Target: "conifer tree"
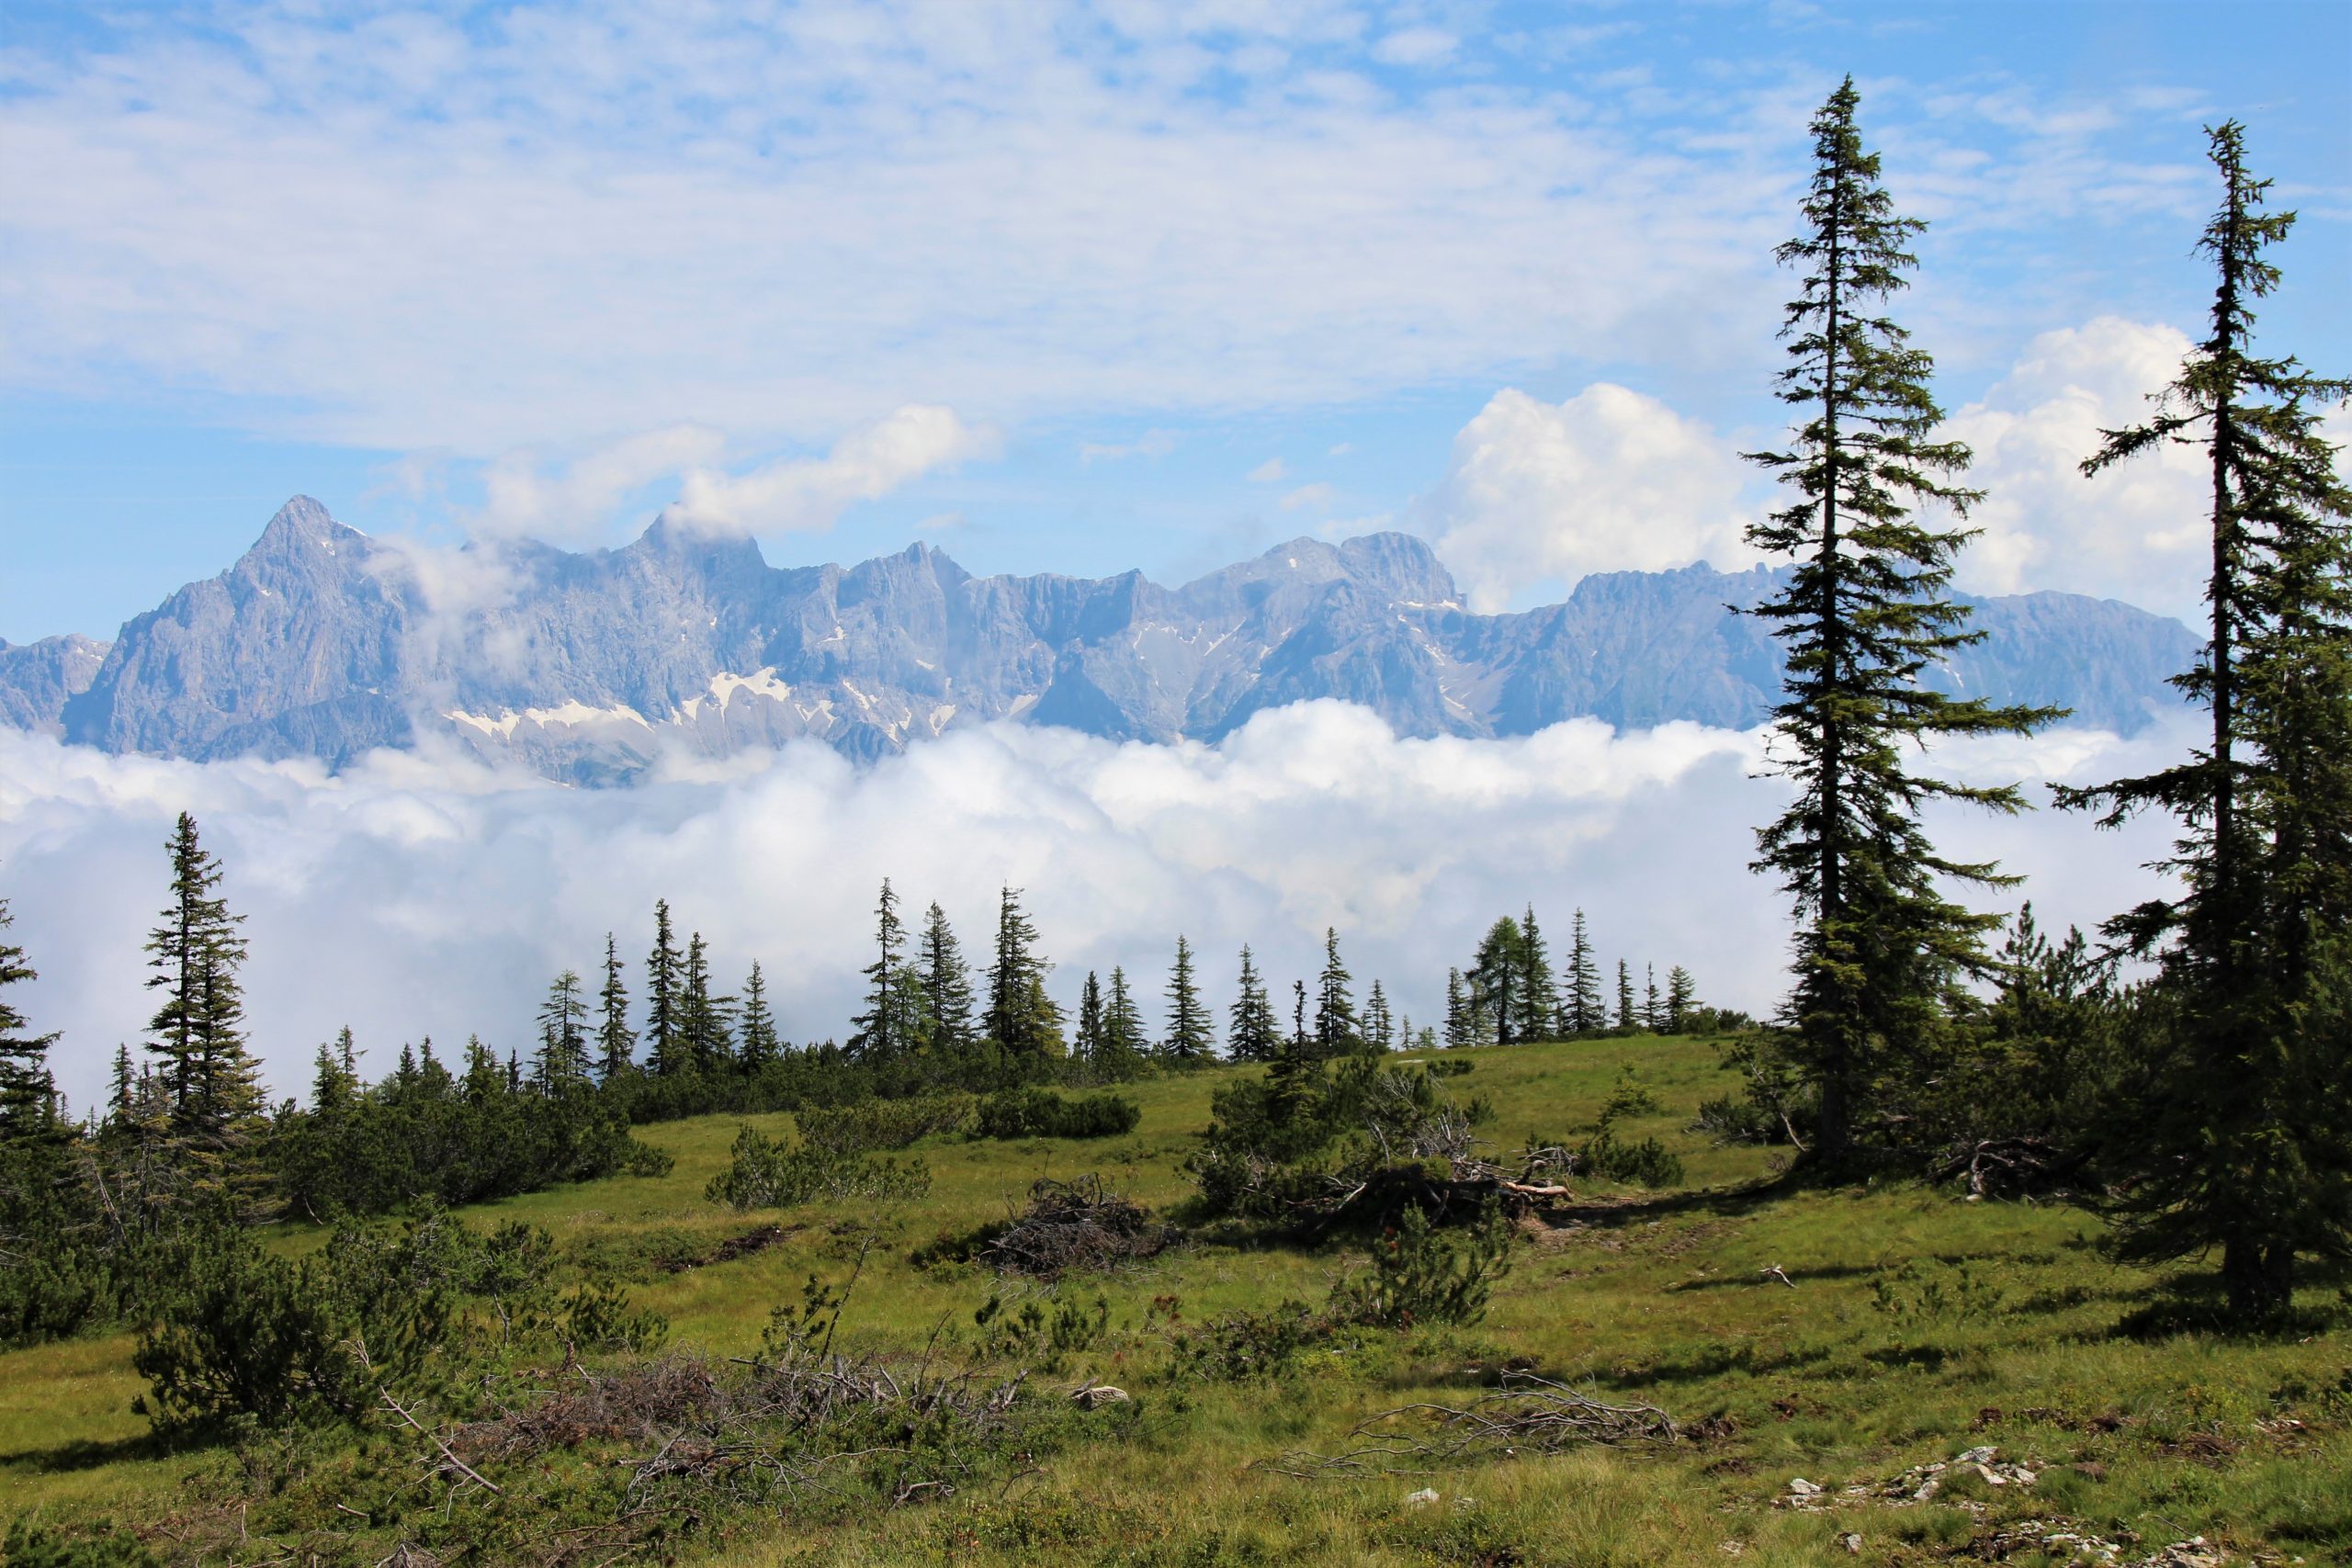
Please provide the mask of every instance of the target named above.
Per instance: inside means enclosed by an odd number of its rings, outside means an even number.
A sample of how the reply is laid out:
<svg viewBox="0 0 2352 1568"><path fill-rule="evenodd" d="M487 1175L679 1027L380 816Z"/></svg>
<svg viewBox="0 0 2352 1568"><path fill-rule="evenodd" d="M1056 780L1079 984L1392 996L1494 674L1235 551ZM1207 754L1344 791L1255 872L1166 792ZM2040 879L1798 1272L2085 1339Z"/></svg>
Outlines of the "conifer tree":
<svg viewBox="0 0 2352 1568"><path fill-rule="evenodd" d="M863 970L867 981L866 1011L852 1020L855 1029L851 1041L852 1049L868 1060L882 1061L909 1053L919 1045L917 1020L909 1016L905 966L899 955L906 941L905 928L897 912L898 899L887 876L882 883L876 908L876 959Z"/></svg>
<svg viewBox="0 0 2352 1568"><path fill-rule="evenodd" d="M1525 1011L1521 996L1522 931L1516 919L1506 915L1497 920L1481 942L1465 978L1473 1006L1489 1022L1496 1043L1511 1044L1521 1040L1517 1031Z"/></svg>
<svg viewBox="0 0 2352 1568"><path fill-rule="evenodd" d="M1148 1040L1142 1016L1132 996L1123 967L1114 965L1102 1006L1098 1066L1104 1077L1115 1079L1130 1078L1140 1069L1148 1050Z"/></svg>
<svg viewBox="0 0 2352 1568"><path fill-rule="evenodd" d="M1371 1054L1386 1054L1396 1048L1396 1023L1382 982L1376 978L1371 983L1363 1014L1363 1035L1367 1052Z"/></svg>
<svg viewBox="0 0 2352 1568"><path fill-rule="evenodd" d="M1562 981L1562 1023L1568 1033L1579 1035L1596 1032L1606 1026L1606 1012L1598 967L1588 935L1585 913L1579 908L1574 912L1570 951Z"/></svg>
<svg viewBox="0 0 2352 1568"><path fill-rule="evenodd" d="M1680 1033L1688 1027L1696 1003L1695 981L1685 967L1678 964L1669 969L1665 1006L1665 1031L1670 1033Z"/></svg>
<svg viewBox="0 0 2352 1568"><path fill-rule="evenodd" d="M670 908L664 898L656 900L656 941L647 961L648 981L648 1035L653 1070L659 1074L673 1074L684 1066L687 1058L679 1047L679 994L681 956L674 941Z"/></svg>
<svg viewBox="0 0 2352 1568"><path fill-rule="evenodd" d="M1208 1009L1201 1001L1193 974L1193 960L1187 940L1180 933L1170 972L1168 995L1169 1024L1162 1053L1165 1059L1180 1066L1192 1066L1209 1060L1215 1053L1214 1024Z"/></svg>
<svg viewBox="0 0 2352 1568"><path fill-rule="evenodd" d="M1620 959L1617 967L1616 990L1616 1028L1629 1032L1636 1027L1636 1016L1634 989L1631 982L1629 966L1626 961Z"/></svg>
<svg viewBox="0 0 2352 1568"><path fill-rule="evenodd" d="M607 1081L626 1072L631 1066L638 1038L628 1021L628 998L614 934L608 931L603 984L599 995L602 1015L597 1042L601 1077Z"/></svg>
<svg viewBox="0 0 2352 1568"><path fill-rule="evenodd" d="M1306 1026L1306 987L1303 979L1294 980L1294 1029L1290 1043L1292 1054L1297 1061L1306 1062L1312 1058L1312 1047Z"/></svg>
<svg viewBox="0 0 2352 1568"><path fill-rule="evenodd" d="M55 1032L34 1036L26 1017L0 989L0 1145L51 1140L59 1131L54 1080L47 1063L48 1052L59 1037ZM22 947L0 941L0 988L28 982L38 977ZM13 921L7 901L0 899L0 933L8 930Z"/></svg>
<svg viewBox="0 0 2352 1568"><path fill-rule="evenodd" d="M1102 987L1096 972L1090 970L1083 984L1072 1043L1073 1055L1099 1077L1108 1076L1102 1071L1103 1007Z"/></svg>
<svg viewBox="0 0 2352 1568"><path fill-rule="evenodd" d="M2188 761L2152 775L2058 795L2062 806L2103 807L2103 826L2156 808L2178 818L2182 832L2164 867L2183 882L2180 897L2149 902L2108 922L2109 934L2139 952L2156 950L2172 1025L2141 1065L2117 1153L2126 1176L2119 1250L2138 1260L2170 1259L2217 1248L2232 1315L2250 1323L2290 1303L2296 1255L2352 1252L2352 1134L2342 1108L2352 1069L2352 502L2320 425L2324 408L2352 399L2352 381L2312 377L2291 357L2264 357L2253 351L2254 305L2281 281L2264 251L2286 238L2296 214L2264 211L2269 184L2246 170L2243 127L2233 120L2207 131L2224 194L2199 244L2218 274L2209 331L2143 425L2107 433L2086 475L2169 444L2202 446L2209 473L2208 639L2196 666L2173 682L2209 710L2210 739Z"/></svg>
<svg viewBox="0 0 2352 1568"><path fill-rule="evenodd" d="M1317 1055L1327 1058L1361 1054L1364 1045L1350 988L1351 976L1341 959L1335 928L1327 928L1325 964L1318 977L1314 1039Z"/></svg>
<svg viewBox="0 0 2352 1568"><path fill-rule="evenodd" d="M1448 1049L1466 1048L1478 1043L1462 973L1459 968L1450 967L1448 972L1445 1010L1445 1044Z"/></svg>
<svg viewBox="0 0 2352 1568"><path fill-rule="evenodd" d="M127 1124L132 1118L137 1097L137 1079L127 1043L119 1043L110 1075L108 1108L110 1120Z"/></svg>
<svg viewBox="0 0 2352 1568"><path fill-rule="evenodd" d="M1993 865L1955 863L1937 854L1918 819L1924 802L1954 798L2003 813L2023 807L2015 787L1969 787L1916 771L1909 759L1922 744L1946 736L2028 731L2052 713L1947 696L1921 682L1922 673L1984 634L1966 629L1967 608L1944 597L1968 529L1935 526L1923 513L1937 509L1962 517L1977 494L1950 481L1971 459L1964 445L1930 439L1941 414L1928 389L1932 362L1881 309L1917 262L1905 247L1926 225L1896 214L1854 121L1859 96L1849 76L1813 119L1814 171L1802 209L1805 231L1775 253L1803 278L1781 328L1792 362L1779 377L1779 396L1799 412L1789 450L1749 454L1795 492L1791 503L1748 529L1750 543L1792 566L1784 588L1755 608L1786 649L1782 700L1774 711L1774 770L1795 783L1796 800L1759 834L1756 870L1774 874L1796 908L1793 979L1778 1045L1817 1090L1817 1155L1832 1165L1845 1158L1883 1075L1932 1068L1895 1058L1929 1039L1959 973L1984 969L1983 937L1999 919L1956 905L1939 891L1939 878L1992 887L2010 884Z"/></svg>
<svg viewBox="0 0 2352 1568"><path fill-rule="evenodd" d="M321 1044L314 1059L314 1074L311 1104L314 1114L332 1122L348 1111L356 1102L362 1088L356 1070L356 1044L352 1030L347 1024L341 1029L334 1044Z"/></svg>
<svg viewBox="0 0 2352 1568"><path fill-rule="evenodd" d="M1271 1061L1283 1042L1277 1017L1272 1011L1270 996L1256 967L1250 948L1246 943L1240 951L1238 995L1230 1014L1228 1043L1230 1055L1237 1061Z"/></svg>
<svg viewBox="0 0 2352 1568"><path fill-rule="evenodd" d="M171 901L147 942L149 985L163 999L150 1023L148 1049L163 1062L172 1138L198 1163L200 1184L232 1178L260 1125L265 1103L256 1064L246 1051L242 1027L243 1012L238 975L247 946L236 931L244 917L232 915L218 890L223 874L216 857L202 848L195 819L182 811L168 847L172 864Z"/></svg>
<svg viewBox="0 0 2352 1568"><path fill-rule="evenodd" d="M1060 1055L1063 1048L1060 1010L1045 991L1044 979L1051 965L1035 951L1039 933L1020 904L1021 890L1006 886L1001 891L994 962L988 972L989 984L986 1024L989 1036L1012 1056L1039 1060Z"/></svg>
<svg viewBox="0 0 2352 1568"><path fill-rule="evenodd" d="M1547 948L1532 906L1527 907L1520 922L1521 941L1518 953L1517 1003L1521 1011L1514 1026L1514 1034L1521 1040L1541 1040L1556 1034L1554 1002L1555 980Z"/></svg>
<svg viewBox="0 0 2352 1568"><path fill-rule="evenodd" d="M761 964L755 959L744 982L740 1031L739 1056L746 1073L754 1073L781 1057L782 1044L772 1010L766 999L764 978Z"/></svg>
<svg viewBox="0 0 2352 1568"><path fill-rule="evenodd" d="M967 1053L978 1039L973 1015L974 999L968 969L957 941L940 904L934 901L929 906L918 944L917 960L929 1016L940 1045L957 1054Z"/></svg>
<svg viewBox="0 0 2352 1568"><path fill-rule="evenodd" d="M559 1093L587 1082L589 1061L586 1033L587 1009L579 974L566 967L551 984L538 1016L541 1043L533 1065L533 1080L543 1092Z"/></svg>
<svg viewBox="0 0 2352 1568"><path fill-rule="evenodd" d="M1647 1032L1656 1033L1665 1032L1666 1013L1653 963L1645 963L1645 998L1642 1014L1642 1026Z"/></svg>
<svg viewBox="0 0 2352 1568"><path fill-rule="evenodd" d="M708 948L699 931L691 934L681 973L676 1032L681 1048L696 1070L707 1074L732 1061L735 998L713 993Z"/></svg>

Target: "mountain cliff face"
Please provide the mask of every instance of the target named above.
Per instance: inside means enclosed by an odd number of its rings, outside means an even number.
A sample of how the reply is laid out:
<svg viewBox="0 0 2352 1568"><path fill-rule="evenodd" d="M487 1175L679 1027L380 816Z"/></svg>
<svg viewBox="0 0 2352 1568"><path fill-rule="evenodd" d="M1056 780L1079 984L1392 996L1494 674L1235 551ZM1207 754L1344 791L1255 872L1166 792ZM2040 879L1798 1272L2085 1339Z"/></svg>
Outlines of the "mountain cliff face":
<svg viewBox="0 0 2352 1568"><path fill-rule="evenodd" d="M28 645L13 645L0 639L0 723L55 736L63 734L62 714L65 704L92 685L110 647L76 635L45 637Z"/></svg>
<svg viewBox="0 0 2352 1568"><path fill-rule="evenodd" d="M1513 615L1467 614L1447 572L1419 538L1382 533L1336 546L1303 538L1171 591L1133 573L1098 581L1053 576L975 578L926 545L852 567L770 568L750 541L703 538L659 523L627 547L575 555L536 544L464 555L455 573L337 524L315 502L297 497L235 565L130 622L111 647L68 637L0 650L0 719L104 749L193 758L314 756L338 765L368 750L437 737L577 783L625 781L672 746L715 757L807 735L868 760L958 726L1008 718L1148 741L1220 738L1261 709L1323 696L1364 703L1404 735L1519 735L1579 715L1634 728L1677 719L1738 728L1761 722L1778 692L1778 650L1761 622L1734 614L1772 591L1770 571L1620 573L1586 578L1566 603ZM2075 723L2131 731L2177 699L2162 681L2191 660L2196 641L2178 623L2115 603L2044 592L1979 603L1984 643L1957 654L1937 679L1956 692L2074 707Z"/></svg>

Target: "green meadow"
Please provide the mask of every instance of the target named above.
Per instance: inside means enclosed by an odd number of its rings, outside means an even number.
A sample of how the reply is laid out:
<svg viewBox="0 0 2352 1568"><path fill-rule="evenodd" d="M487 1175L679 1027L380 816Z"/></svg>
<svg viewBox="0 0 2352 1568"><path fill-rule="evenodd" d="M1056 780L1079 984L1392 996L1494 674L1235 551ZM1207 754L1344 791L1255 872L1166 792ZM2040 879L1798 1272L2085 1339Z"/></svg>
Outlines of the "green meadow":
<svg viewBox="0 0 2352 1568"><path fill-rule="evenodd" d="M1449 1087L1493 1103L1495 1143L1578 1140L1629 1068L1659 1105L1620 1134L1660 1138L1685 1163L1685 1182L1659 1191L1571 1180L1572 1196L1523 1223L1483 1320L1464 1326L1353 1331L1313 1347L1285 1377L1220 1382L1187 1371L1176 1344L1220 1314L1321 1302L1363 1261L1361 1241L1279 1246L1234 1228L1201 1226L1156 1259L1051 1283L1004 1280L936 1245L1017 1210L1035 1179L1095 1173L1135 1200L1182 1220L1192 1153L1228 1067L1126 1087L1143 1111L1134 1133L1097 1141L923 1139L930 1196L904 1206L821 1203L739 1215L703 1198L744 1118L707 1117L639 1130L676 1160L665 1177L608 1179L464 1211L474 1224L522 1218L552 1233L567 1269L605 1269L670 1324L668 1348L719 1360L756 1353L772 1308L798 1300L810 1274L850 1292L838 1326L842 1348L987 1355L974 1315L991 1297L1107 1312L1106 1326L1076 1348L1040 1348L1020 1398L1058 1402L1085 1382L1114 1383L1132 1399L1066 1424L1066 1440L1006 1463L951 1495L859 1509L763 1506L702 1521L659 1550L682 1562L765 1563L1509 1564L2074 1562L2080 1537L2141 1562L2200 1536L2214 1561L2352 1562L2352 1310L2340 1275L2312 1269L2297 1304L2302 1333L2240 1339L2196 1328L2202 1280L2120 1268L2100 1255L2100 1221L2066 1202L1975 1202L1913 1184L1830 1189L1785 1181L1769 1150L1715 1145L1691 1127L1700 1101L1734 1090L1713 1042L1645 1037L1454 1053L1475 1067ZM128 1335L59 1342L0 1357L0 1511L57 1524L108 1517L158 1540L263 1483L232 1449L160 1450L139 1415ZM1371 1472L1321 1471L1299 1456L1345 1453L1360 1423L1410 1404L1464 1405L1510 1371L1527 1370L1608 1402L1654 1404L1677 1423L1677 1438ZM1997 1482L1957 1465L1926 1501L1888 1492L1907 1472L1987 1446ZM485 1472L513 1491L561 1483L561 1467ZM297 1561L300 1554L252 1539L227 1553L239 1561ZM277 1245L312 1247L321 1232L288 1227ZM1427 1418L1404 1416L1384 1429L1425 1432ZM772 1135L790 1130L780 1116L749 1119Z"/></svg>

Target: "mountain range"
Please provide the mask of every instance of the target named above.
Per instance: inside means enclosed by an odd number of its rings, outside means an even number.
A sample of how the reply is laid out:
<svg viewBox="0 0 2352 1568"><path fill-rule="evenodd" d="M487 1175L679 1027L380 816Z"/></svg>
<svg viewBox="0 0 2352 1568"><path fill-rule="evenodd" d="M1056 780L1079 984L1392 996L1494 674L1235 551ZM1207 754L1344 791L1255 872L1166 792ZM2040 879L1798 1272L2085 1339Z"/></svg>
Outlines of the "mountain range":
<svg viewBox="0 0 2352 1568"><path fill-rule="evenodd" d="M626 783L673 745L712 757L813 736L857 760L876 759L956 727L1005 718L1148 741L1221 738L1265 708L1325 696L1367 705L1402 735L1518 736L1578 715L1634 729L1677 719L1741 728L1763 721L1779 691L1779 647L1749 609L1782 581L1772 570L1619 572L1585 577L1565 603L1515 614L1472 614L1426 543L1396 532L1332 543L1301 538L1172 590L1142 577L974 576L926 544L853 566L771 567L752 540L702 536L659 520L628 547L576 554L532 542L431 556L343 526L310 498L295 497L233 566L128 622L111 645L71 636L0 648L0 721L104 750L192 759L311 756L338 766L372 749L413 747L433 737L575 784ZM1931 673L1945 690L2074 709L2070 724L2132 732L2179 700L2163 682L2191 660L2198 641L2180 623L2113 601L2040 592L1971 601L1985 637Z"/></svg>

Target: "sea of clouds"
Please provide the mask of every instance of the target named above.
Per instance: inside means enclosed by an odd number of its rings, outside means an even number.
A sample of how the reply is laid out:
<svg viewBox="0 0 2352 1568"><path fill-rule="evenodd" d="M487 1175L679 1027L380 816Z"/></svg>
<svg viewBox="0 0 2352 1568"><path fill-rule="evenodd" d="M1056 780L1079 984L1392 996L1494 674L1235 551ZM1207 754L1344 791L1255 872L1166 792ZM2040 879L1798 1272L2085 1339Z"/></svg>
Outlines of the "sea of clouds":
<svg viewBox="0 0 2352 1568"><path fill-rule="evenodd" d="M528 1054L547 982L566 965L592 975L615 931L637 987L657 897L712 942L718 977L730 987L760 960L791 1040L844 1035L869 948L876 888L888 875L912 915L940 900L976 962L984 959L1001 886L1023 887L1066 1002L1090 970L1125 964L1154 1021L1175 936L1190 938L1221 1017L1244 941L1280 991L1318 968L1323 931L1336 928L1360 991L1376 976L1415 1021L1437 1021L1446 976L1496 917L1532 904L1555 948L1581 907L1603 961L1690 966L1708 1000L1764 1011L1780 990L1788 919L1775 889L1747 871L1755 825L1781 808L1786 785L1762 777L1765 736L1679 724L1626 735L1581 718L1512 740L1400 739L1371 711L1328 700L1262 713L1220 744L1146 745L1009 724L960 732L863 768L812 742L714 764L680 756L631 789L580 790L450 756L380 752L337 774L310 761L196 763L105 754L0 729L0 888L40 976L20 998L38 1028L64 1031L53 1065L74 1103L92 1100L118 1041L136 1043L151 1008L141 948L166 897L165 835L182 808L196 814L252 948L245 974L253 1040L278 1092L300 1092L314 1047L349 1022L379 1073L405 1041L483 1039ZM2155 822L2109 833L2047 809L2004 820L1954 810L1934 822L1942 845L1962 856L1998 858L2030 882L1985 904L2006 909L2030 896L2047 923L2092 922L2148 895L2165 831ZM2188 744L2178 725L2127 740L2083 730L1944 747L1935 764L1968 780L2084 783L2145 771Z"/></svg>

